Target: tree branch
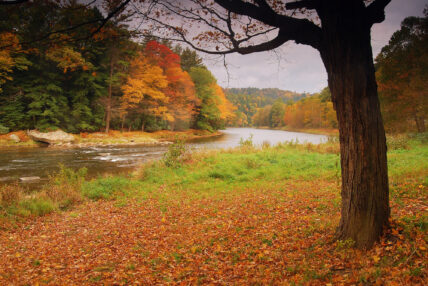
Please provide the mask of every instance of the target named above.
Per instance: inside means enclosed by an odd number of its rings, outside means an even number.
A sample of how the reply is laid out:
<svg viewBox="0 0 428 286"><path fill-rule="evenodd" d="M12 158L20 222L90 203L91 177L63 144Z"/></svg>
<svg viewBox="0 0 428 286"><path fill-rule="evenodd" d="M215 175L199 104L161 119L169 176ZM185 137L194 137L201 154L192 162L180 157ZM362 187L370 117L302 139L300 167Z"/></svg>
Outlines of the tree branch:
<svg viewBox="0 0 428 286"><path fill-rule="evenodd" d="M37 39L19 43L23 46L31 44L38 42L41 42L48 39L53 35L68 32L79 28L83 26L94 24L100 22L101 23L94 32L93 32L87 37L81 38L78 40L86 40L92 37L96 34L106 25L108 21L123 9L131 0L126 0L116 8L108 14L106 18L95 18L75 25L70 27L53 31L46 34ZM0 50L6 49L14 45L12 44L5 44L7 45L0 46ZM18 1L24 2L24 0L15 0ZM10 2L12 1L7 1Z"/></svg>
<svg viewBox="0 0 428 286"><path fill-rule="evenodd" d="M303 0L299 1L286 3L286 9L292 10L293 9L307 9L312 10L317 8L319 3L319 0Z"/></svg>
<svg viewBox="0 0 428 286"><path fill-rule="evenodd" d="M107 23L107 22L123 9L125 8L125 6L132 0L125 0L124 2L119 5L112 11L107 15L107 17L102 20L100 25L99 26L91 35L92 36L99 32Z"/></svg>
<svg viewBox="0 0 428 286"><path fill-rule="evenodd" d="M275 27L280 28L282 39L293 40L297 43L309 45L319 50L321 35L321 29L307 19L300 19L278 14L270 8L267 3L263 4L264 1L258 0L257 3L261 6L256 6L247 2L232 0L215 0L215 2L225 9L236 14L243 15L253 18L265 24Z"/></svg>
<svg viewBox="0 0 428 286"><path fill-rule="evenodd" d="M0 3L0 5L9 5L20 4L30 1L28 0L9 0L11 1L5 0L1 0Z"/></svg>
<svg viewBox="0 0 428 286"><path fill-rule="evenodd" d="M385 7L392 1L390 0L376 0L370 4L366 9L368 17L369 22L370 26L376 23L380 23L384 21L385 19Z"/></svg>
<svg viewBox="0 0 428 286"><path fill-rule="evenodd" d="M271 26L278 27L280 26L280 21L278 21L280 16L271 9L267 4L263 5L257 6L253 4L239 0L238 1L234 0L215 0L215 2L225 9L236 14L249 16L250 17L261 22Z"/></svg>

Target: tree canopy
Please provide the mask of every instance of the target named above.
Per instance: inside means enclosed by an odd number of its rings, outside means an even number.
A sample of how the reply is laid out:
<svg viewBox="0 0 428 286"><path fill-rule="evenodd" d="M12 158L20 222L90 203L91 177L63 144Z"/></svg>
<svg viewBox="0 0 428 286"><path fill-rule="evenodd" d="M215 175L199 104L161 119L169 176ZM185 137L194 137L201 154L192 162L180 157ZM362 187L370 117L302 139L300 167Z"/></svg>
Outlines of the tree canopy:
<svg viewBox="0 0 428 286"><path fill-rule="evenodd" d="M428 11L424 10L425 17L421 18L415 17L409 17L404 20L401 25L401 29L393 34L388 45L386 45L376 59L377 75L386 125L391 131L402 131L408 129L409 121L414 123L418 132L425 132L425 115L428 111L428 99L426 95L428 88Z"/></svg>

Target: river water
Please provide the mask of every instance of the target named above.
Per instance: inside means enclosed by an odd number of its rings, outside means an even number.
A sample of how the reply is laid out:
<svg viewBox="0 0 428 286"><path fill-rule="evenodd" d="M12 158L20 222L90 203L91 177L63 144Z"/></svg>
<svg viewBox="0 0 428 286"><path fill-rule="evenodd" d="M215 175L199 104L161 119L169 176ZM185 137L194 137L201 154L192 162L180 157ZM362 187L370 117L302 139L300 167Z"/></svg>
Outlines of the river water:
<svg viewBox="0 0 428 286"><path fill-rule="evenodd" d="M58 170L60 164L70 168L76 169L84 167L88 168L88 175L92 177L102 174L109 173L116 174L129 172L142 163L151 160L160 159L168 147L164 146L152 146L136 145L126 146L122 145L120 146L107 146L76 148L64 149L60 148L38 147L27 148L23 147L13 147L0 149L0 184L16 181L21 177L38 176L42 179L36 183L40 184L47 180L48 175ZM318 144L326 140L327 136L302 133L273 130L246 128L229 128L222 131L223 135L216 137L197 140L188 143L188 148L195 149L232 148L238 146L241 138L246 139L252 135L253 144L260 145L265 141L273 145L287 141L297 141L301 143L307 142Z"/></svg>

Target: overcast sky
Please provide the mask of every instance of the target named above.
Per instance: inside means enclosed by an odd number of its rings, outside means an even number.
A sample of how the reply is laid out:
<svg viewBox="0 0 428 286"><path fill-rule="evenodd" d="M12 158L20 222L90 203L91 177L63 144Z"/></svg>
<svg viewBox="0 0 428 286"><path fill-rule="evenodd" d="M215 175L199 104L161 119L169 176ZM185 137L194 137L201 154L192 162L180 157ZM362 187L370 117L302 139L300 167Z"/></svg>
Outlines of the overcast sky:
<svg viewBox="0 0 428 286"><path fill-rule="evenodd" d="M317 92L327 85L327 75L318 52L314 49L303 45L297 45L293 43L287 43L276 53L268 52L245 55L232 54L226 57L229 73L229 78L222 61L203 60L210 70L217 78L219 84L223 87L243 87L276 88L300 92ZM378 54L383 46L387 44L392 34L400 28L401 21L408 16L422 16L424 7L428 4L428 0L392 0L386 9L386 18L383 23L374 25L372 29L372 43L374 57Z"/></svg>

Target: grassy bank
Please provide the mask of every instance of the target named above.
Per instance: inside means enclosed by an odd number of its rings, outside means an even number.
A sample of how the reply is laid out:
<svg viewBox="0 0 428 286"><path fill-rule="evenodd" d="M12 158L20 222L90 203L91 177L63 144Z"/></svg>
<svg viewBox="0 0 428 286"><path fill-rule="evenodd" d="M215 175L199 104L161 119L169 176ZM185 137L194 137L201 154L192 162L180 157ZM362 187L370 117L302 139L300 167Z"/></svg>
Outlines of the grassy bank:
<svg viewBox="0 0 428 286"><path fill-rule="evenodd" d="M150 133L138 131L124 132L112 130L108 133L100 132L73 134L75 141L70 145L60 145L66 147L68 146L75 147L111 145L122 145L145 144L152 145L161 144L162 142L180 140L187 141L202 138L217 136L221 135L221 132L216 132L212 133L204 130L189 129L184 131L172 131L164 130ZM25 131L18 131L0 135L0 147L36 147L41 146L29 137L28 137ZM16 142L9 137L14 134L20 139L20 142Z"/></svg>
<svg viewBox="0 0 428 286"><path fill-rule="evenodd" d="M103 177L88 181L84 179L85 171L75 172L65 169L55 176L44 190L35 194L18 191L18 185L2 189L2 204L3 227L0 238L4 258L0 263L0 281L27 283L74 284L78 283L123 284L134 282L145 284L188 283L249 284L370 284L374 283L396 285L423 284L427 276L427 230L428 146L418 138L389 138L389 166L393 227L388 236L367 253L352 249L352 241L334 241L334 234L340 214L340 173L337 141L319 145L282 144L255 149L249 141L244 141L240 148L191 154L184 152L181 145L173 145L164 160L147 164L128 177Z"/></svg>
<svg viewBox="0 0 428 286"><path fill-rule="evenodd" d="M320 128L294 128L287 126L279 127L275 128L267 126L259 126L254 128L263 129L267 129L280 130L294 132L299 132L304 133L315 134L332 136L336 136L340 135L338 129Z"/></svg>
<svg viewBox="0 0 428 286"><path fill-rule="evenodd" d="M333 136L337 136L339 135L339 131L338 129L320 128L293 128L289 127L285 126L287 127L282 127L281 130L295 132L300 132L314 134L326 135Z"/></svg>

